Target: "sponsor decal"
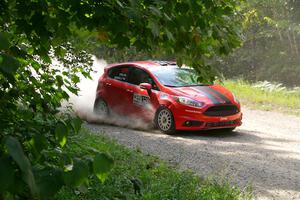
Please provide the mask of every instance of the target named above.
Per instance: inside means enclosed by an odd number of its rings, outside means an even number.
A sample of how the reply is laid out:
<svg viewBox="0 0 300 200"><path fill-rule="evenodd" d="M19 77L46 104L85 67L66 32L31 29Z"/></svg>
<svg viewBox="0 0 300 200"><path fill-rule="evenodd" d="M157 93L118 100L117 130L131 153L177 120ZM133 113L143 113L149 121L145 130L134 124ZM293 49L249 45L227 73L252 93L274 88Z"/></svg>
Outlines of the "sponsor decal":
<svg viewBox="0 0 300 200"><path fill-rule="evenodd" d="M148 96L137 94L139 93L134 93L133 96L133 104L136 104L134 105L145 107L149 105L150 103L150 98Z"/></svg>
<svg viewBox="0 0 300 200"><path fill-rule="evenodd" d="M164 100L168 99L169 95L163 92L161 92L160 95L160 99Z"/></svg>
<svg viewBox="0 0 300 200"><path fill-rule="evenodd" d="M220 121L227 121L229 119L226 117L222 117L221 116Z"/></svg>
<svg viewBox="0 0 300 200"><path fill-rule="evenodd" d="M202 112L201 111L191 110L184 110L187 112L196 113L201 114Z"/></svg>
<svg viewBox="0 0 300 200"><path fill-rule="evenodd" d="M126 81L127 79L127 74L125 73L119 73L119 75L118 76L114 76L114 79L122 81Z"/></svg>

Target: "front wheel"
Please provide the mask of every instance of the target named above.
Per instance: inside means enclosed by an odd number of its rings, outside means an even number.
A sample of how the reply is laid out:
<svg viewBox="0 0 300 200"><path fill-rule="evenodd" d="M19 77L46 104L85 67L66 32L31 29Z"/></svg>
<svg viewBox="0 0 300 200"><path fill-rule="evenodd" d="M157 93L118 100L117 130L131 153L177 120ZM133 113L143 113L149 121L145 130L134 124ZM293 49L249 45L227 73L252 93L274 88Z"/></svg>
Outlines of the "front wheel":
<svg viewBox="0 0 300 200"><path fill-rule="evenodd" d="M174 118L172 113L169 109L165 107L160 107L162 108L159 108L156 114L155 119L155 124L158 129L164 133L169 134L174 134L175 132L175 123Z"/></svg>

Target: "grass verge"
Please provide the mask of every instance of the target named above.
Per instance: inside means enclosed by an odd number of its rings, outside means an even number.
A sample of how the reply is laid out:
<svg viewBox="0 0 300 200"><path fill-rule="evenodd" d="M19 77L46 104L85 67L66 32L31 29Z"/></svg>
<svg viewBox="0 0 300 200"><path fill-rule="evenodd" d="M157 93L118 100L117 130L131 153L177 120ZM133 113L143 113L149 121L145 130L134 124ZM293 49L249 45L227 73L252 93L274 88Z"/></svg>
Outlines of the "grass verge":
<svg viewBox="0 0 300 200"><path fill-rule="evenodd" d="M235 94L240 101L242 105L245 105L251 108L266 110L277 111L281 112L295 115L300 116L300 89L289 90L283 87L277 87L273 84L257 85L259 84L251 84L245 81L239 80L226 80L223 85L230 90L235 93Z"/></svg>
<svg viewBox="0 0 300 200"><path fill-rule="evenodd" d="M92 155L92 148L105 152L109 152L115 160L115 165L108 178L102 185L95 177L91 177L91 179L87 186L79 188L75 190L67 188L63 188L55 198L59 200L88 199L128 199L133 200L137 199L150 200L179 199L185 200L208 199L224 199L228 200L235 199L251 199L251 192L241 192L237 187L233 187L224 181L218 181L211 179L204 180L195 175L191 172L186 171L180 172L171 166L156 157L149 155L145 155L137 150L130 150L102 136L91 133L87 130L83 130L82 133L73 137L71 142L71 150L75 153L86 154L87 156Z"/></svg>

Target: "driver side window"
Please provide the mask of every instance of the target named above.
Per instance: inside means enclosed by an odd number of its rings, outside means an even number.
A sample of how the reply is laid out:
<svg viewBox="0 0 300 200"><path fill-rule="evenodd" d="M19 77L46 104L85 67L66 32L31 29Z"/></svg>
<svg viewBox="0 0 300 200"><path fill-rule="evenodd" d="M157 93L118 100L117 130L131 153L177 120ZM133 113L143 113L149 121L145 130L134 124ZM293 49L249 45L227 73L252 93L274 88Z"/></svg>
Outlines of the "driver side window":
<svg viewBox="0 0 300 200"><path fill-rule="evenodd" d="M151 84L153 89L155 90L159 90L159 89L154 81L150 76L148 73L141 69L134 67L130 67L130 72L128 82L135 85L138 85L142 83L147 83Z"/></svg>

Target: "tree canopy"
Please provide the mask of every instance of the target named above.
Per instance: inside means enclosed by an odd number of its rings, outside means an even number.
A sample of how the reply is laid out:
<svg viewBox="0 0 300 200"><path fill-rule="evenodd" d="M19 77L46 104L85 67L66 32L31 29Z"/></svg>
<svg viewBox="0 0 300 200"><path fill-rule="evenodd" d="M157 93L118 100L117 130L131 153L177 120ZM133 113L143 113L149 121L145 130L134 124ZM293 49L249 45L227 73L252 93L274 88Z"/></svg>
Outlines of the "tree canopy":
<svg viewBox="0 0 300 200"><path fill-rule="evenodd" d="M300 59L299 55L300 47L300 11L300 2L296 0L273 0L267 1L249 0L243 6L242 12L244 13L243 27L245 38L243 46L229 56L220 60L216 63L227 78L243 78L252 81L263 81L265 80L282 83L289 86L300 86Z"/></svg>
<svg viewBox="0 0 300 200"><path fill-rule="evenodd" d="M79 132L81 121L66 114L57 115L61 101L68 98L68 91L76 94L79 89L75 86L79 81L78 72L89 78L91 67L90 53L95 44L107 45L119 49L134 47L139 51L144 51L153 54L158 50L175 56L179 65L183 63L193 66L196 70L201 81L212 81L214 77L211 67L206 64L206 60L216 55L227 54L240 45L241 32L240 27L240 5L238 0L187 0L183 1L141 0L105 0L101 1L89 0L0 0L0 100L1 104L0 113L0 193L7 197L11 194L24 198L45 198L49 197L59 190L62 185L76 187L86 182L89 175L94 174L103 181L112 165L112 160L109 155L99 152L95 152L95 158L87 158L82 155L74 155L68 151L67 137ZM58 68L50 67L53 60L58 60L62 65ZM72 169L67 168L71 163ZM91 171L89 166L94 166Z"/></svg>

